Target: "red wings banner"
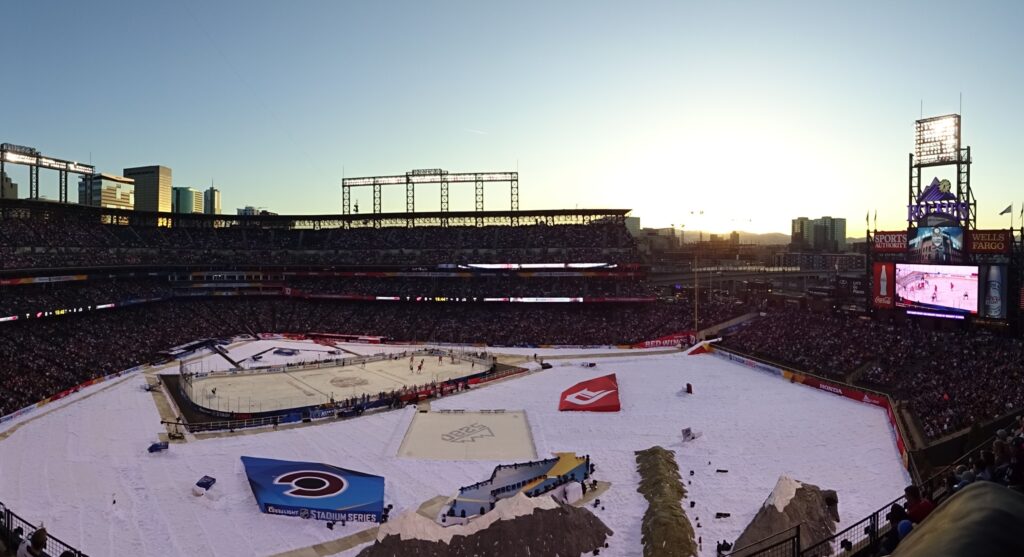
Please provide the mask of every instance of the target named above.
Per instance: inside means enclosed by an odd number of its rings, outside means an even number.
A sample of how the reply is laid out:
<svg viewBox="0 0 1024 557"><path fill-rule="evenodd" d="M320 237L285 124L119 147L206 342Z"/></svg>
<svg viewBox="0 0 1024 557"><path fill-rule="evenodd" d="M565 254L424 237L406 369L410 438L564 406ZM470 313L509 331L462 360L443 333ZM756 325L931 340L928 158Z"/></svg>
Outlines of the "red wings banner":
<svg viewBox="0 0 1024 557"><path fill-rule="evenodd" d="M611 374L579 383L562 392L559 405L559 411L581 411L604 412L615 412L620 410L620 404L617 381L615 374Z"/></svg>

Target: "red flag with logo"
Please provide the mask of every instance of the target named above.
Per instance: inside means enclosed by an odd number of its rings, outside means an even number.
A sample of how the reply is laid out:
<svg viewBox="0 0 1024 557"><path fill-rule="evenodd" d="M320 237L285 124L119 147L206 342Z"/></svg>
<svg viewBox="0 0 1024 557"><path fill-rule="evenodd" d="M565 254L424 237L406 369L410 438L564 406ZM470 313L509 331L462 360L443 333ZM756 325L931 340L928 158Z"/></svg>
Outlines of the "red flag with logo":
<svg viewBox="0 0 1024 557"><path fill-rule="evenodd" d="M559 407L559 411L581 411L604 412L615 412L620 410L620 404L617 381L614 373L579 383L562 392Z"/></svg>

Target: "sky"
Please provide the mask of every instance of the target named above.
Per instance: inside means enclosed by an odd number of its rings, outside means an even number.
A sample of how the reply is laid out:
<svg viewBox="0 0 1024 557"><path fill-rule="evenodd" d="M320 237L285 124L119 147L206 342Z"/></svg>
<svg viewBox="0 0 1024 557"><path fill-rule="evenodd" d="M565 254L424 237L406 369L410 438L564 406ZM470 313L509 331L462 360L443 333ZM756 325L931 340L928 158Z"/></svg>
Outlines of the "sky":
<svg viewBox="0 0 1024 557"><path fill-rule="evenodd" d="M964 143L973 149L972 183L978 206L978 228L1008 228L1011 217L997 215L1011 202L1017 214L1024 201L1024 184L1017 175L1024 125L1023 2L675 2L263 1L61 1L5 2L0 39L5 55L0 86L0 141L31 146L50 156L91 163L101 172L120 174L125 167L159 164L173 168L174 185L221 188L225 213L249 204L284 214L341 213L341 177L394 175L422 167L464 172L519 170L520 209L630 208L645 226L716 231L787 232L794 217L846 217L849 236L859 236L865 214L877 212L878 230L906 228L908 155L912 150L915 119L962 111ZM486 210L509 208L508 185L492 184L485 191ZM474 208L472 186L451 187L451 210ZM404 187L384 188L383 211L405 211ZM417 210L438 210L438 186L424 186L416 197ZM41 171L42 195L57 197L57 172ZM367 187L354 193L362 213L372 210L372 193ZM15 166L9 173L27 195L27 169ZM926 173L925 177L954 178L951 170Z"/></svg>

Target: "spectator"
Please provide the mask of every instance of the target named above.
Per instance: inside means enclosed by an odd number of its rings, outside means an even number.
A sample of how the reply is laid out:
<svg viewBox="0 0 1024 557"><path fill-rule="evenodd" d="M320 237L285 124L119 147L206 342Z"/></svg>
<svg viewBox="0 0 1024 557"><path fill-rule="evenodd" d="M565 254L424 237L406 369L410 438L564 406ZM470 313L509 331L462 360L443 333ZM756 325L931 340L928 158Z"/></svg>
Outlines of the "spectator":
<svg viewBox="0 0 1024 557"><path fill-rule="evenodd" d="M905 488L905 492L906 502L903 504L907 514L907 518L914 524L920 524L934 509L934 504L928 499L921 496L920 488L915 485L910 485Z"/></svg>
<svg viewBox="0 0 1024 557"><path fill-rule="evenodd" d="M17 557L39 557L45 555L45 551L47 539L47 534L45 528L40 527L27 539L22 542L17 551Z"/></svg>

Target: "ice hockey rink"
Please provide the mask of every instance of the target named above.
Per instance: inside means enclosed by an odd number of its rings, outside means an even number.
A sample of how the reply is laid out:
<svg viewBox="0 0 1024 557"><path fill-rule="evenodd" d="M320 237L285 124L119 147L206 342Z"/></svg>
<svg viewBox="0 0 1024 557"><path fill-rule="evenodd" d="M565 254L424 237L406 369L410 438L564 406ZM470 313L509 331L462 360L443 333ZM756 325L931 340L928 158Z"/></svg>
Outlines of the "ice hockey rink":
<svg viewBox="0 0 1024 557"><path fill-rule="evenodd" d="M238 412L258 412L315 405L348 398L417 386L454 379L484 371L483 364L458 358L418 355L410 357L397 353L391 359L305 369L232 373L218 372L194 378L190 390L190 397L196 402L211 409Z"/></svg>

